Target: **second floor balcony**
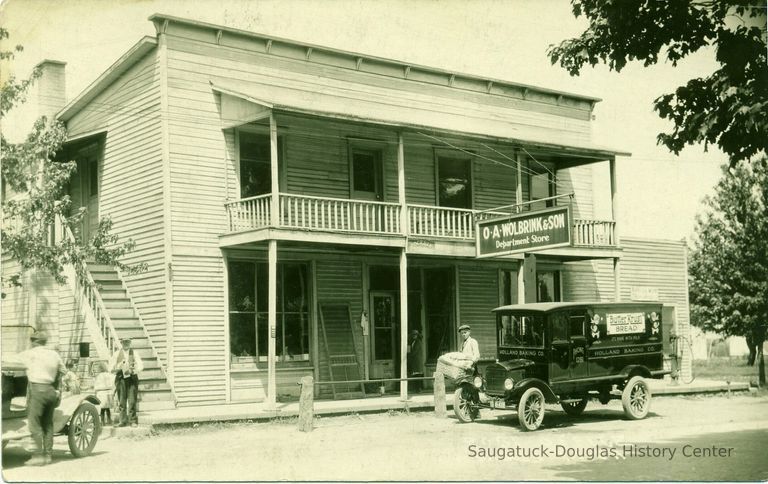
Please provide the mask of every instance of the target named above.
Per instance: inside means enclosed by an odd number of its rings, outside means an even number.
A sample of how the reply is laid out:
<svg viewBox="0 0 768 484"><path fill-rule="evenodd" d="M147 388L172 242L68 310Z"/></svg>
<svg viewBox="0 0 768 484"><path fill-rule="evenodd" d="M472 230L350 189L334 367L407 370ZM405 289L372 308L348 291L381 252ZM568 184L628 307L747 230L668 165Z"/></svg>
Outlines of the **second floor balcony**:
<svg viewBox="0 0 768 484"><path fill-rule="evenodd" d="M320 234L339 237L346 237L349 244L356 239L360 245L379 245L406 246L407 241L450 243L464 247L466 252L472 251L476 237L476 221L510 215L508 211L483 211L414 204L407 204L404 211L400 204L374 201L320 197L284 193L280 193L278 210L274 220L272 196L268 194L226 202L228 230L224 237L230 240L222 245L241 243L246 240L258 240L271 237L266 231L276 229L285 233L314 234L313 240L321 240ZM573 219L571 223L571 246L576 249L617 249L614 221ZM302 239L286 235L286 239Z"/></svg>

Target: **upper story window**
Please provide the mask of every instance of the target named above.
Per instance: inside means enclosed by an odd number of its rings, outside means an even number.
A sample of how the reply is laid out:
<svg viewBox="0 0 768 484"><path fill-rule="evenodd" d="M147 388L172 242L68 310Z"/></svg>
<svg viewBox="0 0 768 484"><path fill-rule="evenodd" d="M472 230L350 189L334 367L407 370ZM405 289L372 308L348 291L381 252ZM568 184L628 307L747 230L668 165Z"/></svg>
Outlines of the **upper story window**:
<svg viewBox="0 0 768 484"><path fill-rule="evenodd" d="M439 206L457 208L472 209L472 195L471 158L465 156L463 157L458 153L452 153L450 154L437 154L437 188L438 194L437 199Z"/></svg>
<svg viewBox="0 0 768 484"><path fill-rule="evenodd" d="M239 131L239 160L240 194L241 198L245 198L270 193L272 188L271 181L270 140L269 135Z"/></svg>
<svg viewBox="0 0 768 484"><path fill-rule="evenodd" d="M383 176L382 150L377 142L352 140L351 139L349 148L350 170L350 197L353 199L374 200L383 201L383 189L384 185Z"/></svg>
<svg viewBox="0 0 768 484"><path fill-rule="evenodd" d="M529 165L530 169L533 173L529 176L529 197L531 201L545 199L556 195L556 191L554 171L554 167L547 163L543 164L539 163L534 163L537 166ZM529 210L537 210L554 206L554 199L529 204Z"/></svg>
<svg viewBox="0 0 768 484"><path fill-rule="evenodd" d="M98 177L98 159L94 157L95 158L90 158L86 161L88 172L88 176L89 196L94 196L98 195L99 180Z"/></svg>

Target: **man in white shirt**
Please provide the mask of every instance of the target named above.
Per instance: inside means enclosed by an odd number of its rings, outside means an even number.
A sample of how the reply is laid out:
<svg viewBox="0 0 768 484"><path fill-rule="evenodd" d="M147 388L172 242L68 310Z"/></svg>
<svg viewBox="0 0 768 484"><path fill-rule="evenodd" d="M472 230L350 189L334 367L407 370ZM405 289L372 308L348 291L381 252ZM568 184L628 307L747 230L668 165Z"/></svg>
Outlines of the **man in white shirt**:
<svg viewBox="0 0 768 484"><path fill-rule="evenodd" d="M139 380L138 375L143 369L143 363L139 355L131 347L131 339L124 339L121 341L122 347L113 354L110 360L109 370L116 375L115 380L120 407L120 421L118 426L123 427L128 425L137 426L137 417L136 406Z"/></svg>
<svg viewBox="0 0 768 484"><path fill-rule="evenodd" d="M32 347L16 356L25 366L29 386L27 408L30 433L35 443L36 453L29 462L32 465L45 465L50 463L53 444L53 419L55 409L58 405L60 396L59 386L62 378L67 371L65 366L59 354L55 351L45 347L48 338L45 333L37 331L30 338Z"/></svg>
<svg viewBox="0 0 768 484"><path fill-rule="evenodd" d="M461 352L471 358L474 364L476 364L480 358L479 346L477 341L470 336L471 326L464 324L457 328L462 340L460 344Z"/></svg>

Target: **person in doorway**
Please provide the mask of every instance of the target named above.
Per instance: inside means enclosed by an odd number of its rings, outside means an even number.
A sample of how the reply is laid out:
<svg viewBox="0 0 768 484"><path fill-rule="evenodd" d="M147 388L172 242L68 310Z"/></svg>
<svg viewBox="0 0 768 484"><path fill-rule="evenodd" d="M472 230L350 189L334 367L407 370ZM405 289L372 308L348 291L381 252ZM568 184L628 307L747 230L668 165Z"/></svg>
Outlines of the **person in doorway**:
<svg viewBox="0 0 768 484"><path fill-rule="evenodd" d="M473 338L471 337L470 333L471 327L467 324L463 324L457 329L461 337L460 347L460 351L471 359L475 366L480 358L480 354L478 342Z"/></svg>
<svg viewBox="0 0 768 484"><path fill-rule="evenodd" d="M28 399L27 406L29 429L35 444L36 451L29 463L33 465L45 465L50 463L53 444L53 423L54 411L60 402L61 394L59 387L62 379L67 371L62 359L56 351L45 347L47 340L47 334L38 331L32 334L30 338L32 347L17 356L26 368L28 383Z"/></svg>
<svg viewBox="0 0 768 484"><path fill-rule="evenodd" d="M410 331L409 336L407 352L407 364L409 377L424 377L424 366L425 362L423 348L423 339L419 331L415 329ZM422 392L422 380L409 381L409 390L414 393Z"/></svg>
<svg viewBox="0 0 768 484"><path fill-rule="evenodd" d="M97 372L94 382L94 390L97 397L101 403L101 419L102 425L112 424L112 419L111 410L114 405L114 395L115 391L114 376L108 371L104 362L98 362L95 367Z"/></svg>
<svg viewBox="0 0 768 484"><path fill-rule="evenodd" d="M120 408L120 421L118 426L122 427L130 425L135 427L138 423L136 407L139 378L138 374L143 371L143 363L140 357L131 347L131 339L123 339L121 348L113 354L110 363L110 371L116 374L115 378Z"/></svg>

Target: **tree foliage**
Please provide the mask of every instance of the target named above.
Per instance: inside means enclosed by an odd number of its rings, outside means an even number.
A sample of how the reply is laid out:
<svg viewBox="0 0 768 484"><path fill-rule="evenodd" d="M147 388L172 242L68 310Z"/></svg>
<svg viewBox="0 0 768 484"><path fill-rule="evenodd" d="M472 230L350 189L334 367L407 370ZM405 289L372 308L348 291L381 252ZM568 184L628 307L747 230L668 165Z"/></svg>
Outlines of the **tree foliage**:
<svg viewBox="0 0 768 484"><path fill-rule="evenodd" d="M714 46L720 68L707 77L692 79L673 93L662 95L653 102L658 115L673 122L673 131L657 135L658 142L677 154L688 144L715 144L729 156L731 167L758 154L768 152L768 65L766 57L766 17L765 2L714 0L707 1L669 0L571 0L575 17L586 16L590 26L577 38L568 39L549 49L548 53L553 64L558 63L572 75L577 75L585 65L595 66L600 61L619 73L629 61L643 61L644 66L655 64L662 58L676 65L678 61L706 46Z"/></svg>
<svg viewBox="0 0 768 484"><path fill-rule="evenodd" d="M111 220L102 218L89 239L80 241L66 237L53 238L53 228L58 217L63 227L71 229L79 224L86 215L86 208L74 210L66 188L77 167L77 162L56 160L66 141L66 129L62 123L42 117L35 122L32 130L22 143L10 143L0 132L0 151L3 156L2 164L3 200L2 252L19 262L23 271L35 269L49 273L57 282L64 283L64 265L72 264L81 279L85 281L84 262L89 261L116 266L129 273L144 270L142 265L126 266L119 259L134 247L132 240L120 244L117 236L111 233ZM28 89L40 74L36 70L30 78L18 81L11 75L0 88L0 120L6 119L9 111L24 101ZM9 60L22 49L18 45L13 51L0 51L0 60ZM16 274L3 281L3 284L19 285L20 274ZM0 27L0 39L8 39L8 31Z"/></svg>
<svg viewBox="0 0 768 484"><path fill-rule="evenodd" d="M762 157L751 162L742 161L729 171L732 176L724 176L717 186L714 195L705 199L706 211L697 218L696 235L689 258L691 318L693 324L705 330L713 331L727 336L734 335L745 336L761 345L765 335L765 326L768 321L768 158Z"/></svg>

